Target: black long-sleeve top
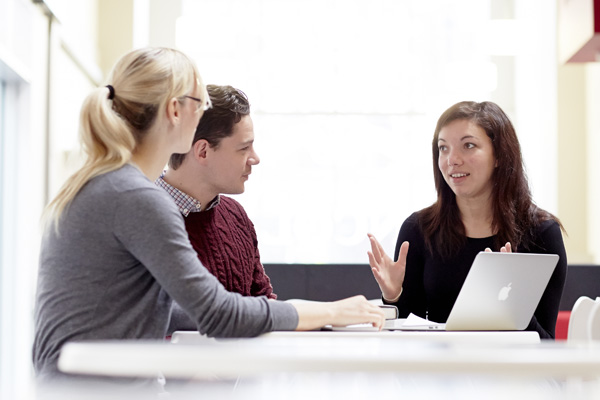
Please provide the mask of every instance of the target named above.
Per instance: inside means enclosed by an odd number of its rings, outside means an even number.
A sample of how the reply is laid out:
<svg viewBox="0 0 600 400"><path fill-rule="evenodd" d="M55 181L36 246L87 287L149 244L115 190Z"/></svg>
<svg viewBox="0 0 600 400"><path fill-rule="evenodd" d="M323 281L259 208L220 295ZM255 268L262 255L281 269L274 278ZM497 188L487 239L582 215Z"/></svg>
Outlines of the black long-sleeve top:
<svg viewBox="0 0 600 400"><path fill-rule="evenodd" d="M426 248L424 238L418 222L418 213L414 213L402 223L395 250L394 259L397 260L401 244L406 240L410 243L407 259L405 276L402 295L394 305L398 306L400 318L405 318L410 313L438 322L446 321L469 271L476 255L487 247L496 251L493 236L485 238L467 238L466 245L452 257L444 261L435 250L433 254ZM567 272L567 259L559 224L554 220L543 222L535 228L531 244L528 248L519 248L517 252L528 253L559 254L559 261L531 321L526 330L538 331L540 338L554 338L556 321Z"/></svg>

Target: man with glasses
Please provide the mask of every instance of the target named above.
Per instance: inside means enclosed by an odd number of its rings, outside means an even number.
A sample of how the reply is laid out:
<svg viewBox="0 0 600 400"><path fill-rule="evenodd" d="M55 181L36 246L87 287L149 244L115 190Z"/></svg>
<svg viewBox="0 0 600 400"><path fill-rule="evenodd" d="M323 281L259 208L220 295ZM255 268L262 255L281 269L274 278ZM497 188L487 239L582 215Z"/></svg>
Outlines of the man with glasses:
<svg viewBox="0 0 600 400"><path fill-rule="evenodd" d="M254 227L241 205L236 201L221 194L242 194L254 166L261 162L253 147L254 134L248 99L243 92L230 86L207 85L210 100L196 130L191 150L185 154L172 154L169 163L169 169L155 182L172 196L184 218L189 238L203 265L230 291L239 293L245 296L266 296L272 299L277 297L260 261L256 235Z"/></svg>

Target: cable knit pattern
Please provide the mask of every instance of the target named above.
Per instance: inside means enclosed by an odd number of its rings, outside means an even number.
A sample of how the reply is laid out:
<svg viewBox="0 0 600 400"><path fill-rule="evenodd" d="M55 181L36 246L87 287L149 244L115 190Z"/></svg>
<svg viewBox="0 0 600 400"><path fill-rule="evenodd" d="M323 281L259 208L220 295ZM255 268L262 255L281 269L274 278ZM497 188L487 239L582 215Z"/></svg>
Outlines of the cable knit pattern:
<svg viewBox="0 0 600 400"><path fill-rule="evenodd" d="M257 245L257 238L254 226L241 205L237 201L222 195L219 205L207 211L190 213L185 219L185 224L192 246L196 251L202 264L231 292L237 292L245 296L259 296L264 295L273 299L277 297L260 261L260 257Z"/></svg>

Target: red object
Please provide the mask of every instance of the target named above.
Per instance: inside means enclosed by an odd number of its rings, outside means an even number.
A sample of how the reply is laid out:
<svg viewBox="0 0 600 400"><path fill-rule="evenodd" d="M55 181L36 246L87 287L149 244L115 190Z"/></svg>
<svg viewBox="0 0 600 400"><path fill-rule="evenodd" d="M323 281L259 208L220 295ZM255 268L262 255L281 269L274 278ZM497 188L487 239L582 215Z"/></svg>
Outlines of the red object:
<svg viewBox="0 0 600 400"><path fill-rule="evenodd" d="M559 311L558 314L555 331L555 340L567 340L568 332L568 328L571 311Z"/></svg>

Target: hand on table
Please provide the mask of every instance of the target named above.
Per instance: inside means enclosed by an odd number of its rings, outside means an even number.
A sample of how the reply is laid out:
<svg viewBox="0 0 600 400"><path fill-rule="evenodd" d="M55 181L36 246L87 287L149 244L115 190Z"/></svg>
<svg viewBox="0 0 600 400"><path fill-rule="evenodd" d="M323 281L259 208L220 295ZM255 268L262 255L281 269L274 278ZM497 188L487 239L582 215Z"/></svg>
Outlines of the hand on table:
<svg viewBox="0 0 600 400"><path fill-rule="evenodd" d="M299 321L296 330L309 330L318 329L326 325L343 326L354 324L365 324L370 323L375 327L379 329L383 326L385 319L382 309L377 305L370 302L362 295L357 295L346 299L330 302L317 302L311 301L291 302L298 312Z"/></svg>

